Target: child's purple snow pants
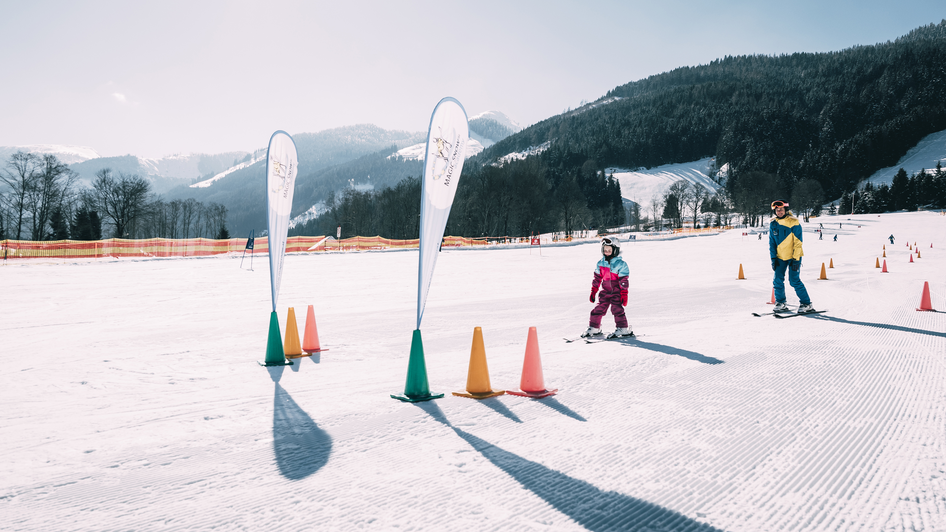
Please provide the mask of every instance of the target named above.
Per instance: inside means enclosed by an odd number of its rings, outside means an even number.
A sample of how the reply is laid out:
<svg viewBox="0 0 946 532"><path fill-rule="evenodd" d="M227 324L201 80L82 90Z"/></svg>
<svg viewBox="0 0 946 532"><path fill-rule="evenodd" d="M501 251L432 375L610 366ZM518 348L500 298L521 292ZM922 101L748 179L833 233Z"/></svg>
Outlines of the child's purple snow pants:
<svg viewBox="0 0 946 532"><path fill-rule="evenodd" d="M591 312L590 319L590 327L600 328L602 319L607 312L609 305L617 328L624 328L628 327L628 322L626 317L624 308L621 304L621 297L620 293L614 294L609 294L605 292L601 292L599 296L598 303Z"/></svg>

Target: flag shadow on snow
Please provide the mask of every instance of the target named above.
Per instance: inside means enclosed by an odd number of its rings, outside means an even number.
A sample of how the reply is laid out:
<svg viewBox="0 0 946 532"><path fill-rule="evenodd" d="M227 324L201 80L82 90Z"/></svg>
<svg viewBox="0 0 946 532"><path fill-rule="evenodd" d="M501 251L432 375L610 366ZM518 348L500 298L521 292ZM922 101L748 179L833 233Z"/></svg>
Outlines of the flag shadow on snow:
<svg viewBox="0 0 946 532"><path fill-rule="evenodd" d="M273 420L273 444L276 461L281 474L291 480L298 480L308 477L326 464L331 453L332 440L327 432L319 428L309 415L298 406L288 393L277 382L275 386Z"/></svg>
<svg viewBox="0 0 946 532"><path fill-rule="evenodd" d="M670 346L637 340L632 343L623 344L632 347L640 347L644 349L667 354L679 356L695 361L706 364L721 364L725 361L713 357L709 357L698 353Z"/></svg>
<svg viewBox="0 0 946 532"><path fill-rule="evenodd" d="M839 323L863 326L890 330L894 330L908 333L928 335L946 338L946 333L939 332L894 325L890 324L864 322L848 320L832 316L827 316L823 315L811 316L810 319L829 321Z"/></svg>
<svg viewBox="0 0 946 532"><path fill-rule="evenodd" d="M604 491L587 482L573 478L509 452L451 425L440 408L434 403L416 404L437 421L447 426L497 467L556 509L591 531L620 530L650 530L707 532L719 530L709 525L698 522L680 513L643 500L612 491Z"/></svg>

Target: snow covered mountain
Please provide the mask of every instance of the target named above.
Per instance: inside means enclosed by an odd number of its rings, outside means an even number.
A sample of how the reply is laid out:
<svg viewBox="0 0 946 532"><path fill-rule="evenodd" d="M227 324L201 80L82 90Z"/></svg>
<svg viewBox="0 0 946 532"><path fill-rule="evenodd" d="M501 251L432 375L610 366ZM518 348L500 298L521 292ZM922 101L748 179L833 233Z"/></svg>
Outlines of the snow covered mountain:
<svg viewBox="0 0 946 532"><path fill-rule="evenodd" d="M891 185L893 178L901 167L911 176L921 170L932 170L936 168L937 162L946 167L946 130L927 135L917 145L912 148L900 159L896 165L879 170L869 177L862 185L869 182L876 186L883 184Z"/></svg>
<svg viewBox="0 0 946 532"><path fill-rule="evenodd" d="M486 111L469 118L470 138L467 145L466 158L472 157L508 136L521 131L522 127L502 112L496 111ZM425 137L424 142L405 147L391 157L397 156L409 160L424 160Z"/></svg>
<svg viewBox="0 0 946 532"><path fill-rule="evenodd" d="M73 164L100 157L100 155L92 148L80 146L43 144L38 144L34 145L8 146L0 146L0 161L6 161L14 153L21 151L39 154L51 154L56 156L61 161L66 164Z"/></svg>

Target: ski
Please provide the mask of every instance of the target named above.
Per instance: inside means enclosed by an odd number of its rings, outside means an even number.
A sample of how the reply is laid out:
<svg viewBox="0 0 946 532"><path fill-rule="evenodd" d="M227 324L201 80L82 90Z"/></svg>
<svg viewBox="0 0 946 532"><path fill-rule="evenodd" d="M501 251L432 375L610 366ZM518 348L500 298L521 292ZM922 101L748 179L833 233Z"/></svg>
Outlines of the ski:
<svg viewBox="0 0 946 532"><path fill-rule="evenodd" d="M590 344L603 342L606 341L610 341L633 340L641 335L633 334L626 336L606 336L598 338L585 338L586 343Z"/></svg>
<svg viewBox="0 0 946 532"><path fill-rule="evenodd" d="M566 343L571 343L580 340L585 340L597 338L601 338L603 339L605 335L603 333L599 333L599 334L588 337L578 336L580 337L569 338L567 337L563 338Z"/></svg>
<svg viewBox="0 0 946 532"><path fill-rule="evenodd" d="M801 313L777 314L774 316L777 318L782 319L794 317L812 315L827 312L825 309L820 311L816 311Z"/></svg>
<svg viewBox="0 0 946 532"><path fill-rule="evenodd" d="M766 316L771 315L785 314L794 313L791 311L780 312L776 312L771 312L759 313L753 312L752 314L753 316L758 317Z"/></svg>

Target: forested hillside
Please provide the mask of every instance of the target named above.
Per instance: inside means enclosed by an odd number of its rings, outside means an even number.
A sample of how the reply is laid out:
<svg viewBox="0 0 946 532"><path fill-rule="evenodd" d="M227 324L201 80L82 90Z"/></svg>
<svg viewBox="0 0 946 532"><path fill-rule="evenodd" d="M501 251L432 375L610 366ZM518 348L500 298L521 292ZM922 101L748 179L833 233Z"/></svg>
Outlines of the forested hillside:
<svg viewBox="0 0 946 532"><path fill-rule="evenodd" d="M488 164L505 155L550 141L552 146L539 157L554 167L576 160L591 161L598 167L649 167L715 155L719 166L729 163L732 177L729 190L740 189L740 176L756 170L775 175L780 193L788 198L796 183L810 178L819 182L828 198L837 198L876 170L896 163L899 157L926 135L946 128L946 21L920 28L895 41L829 53L803 53L773 57L763 56L727 57L702 66L681 68L618 87L594 104L546 120L513 135L480 154L476 163Z"/></svg>

